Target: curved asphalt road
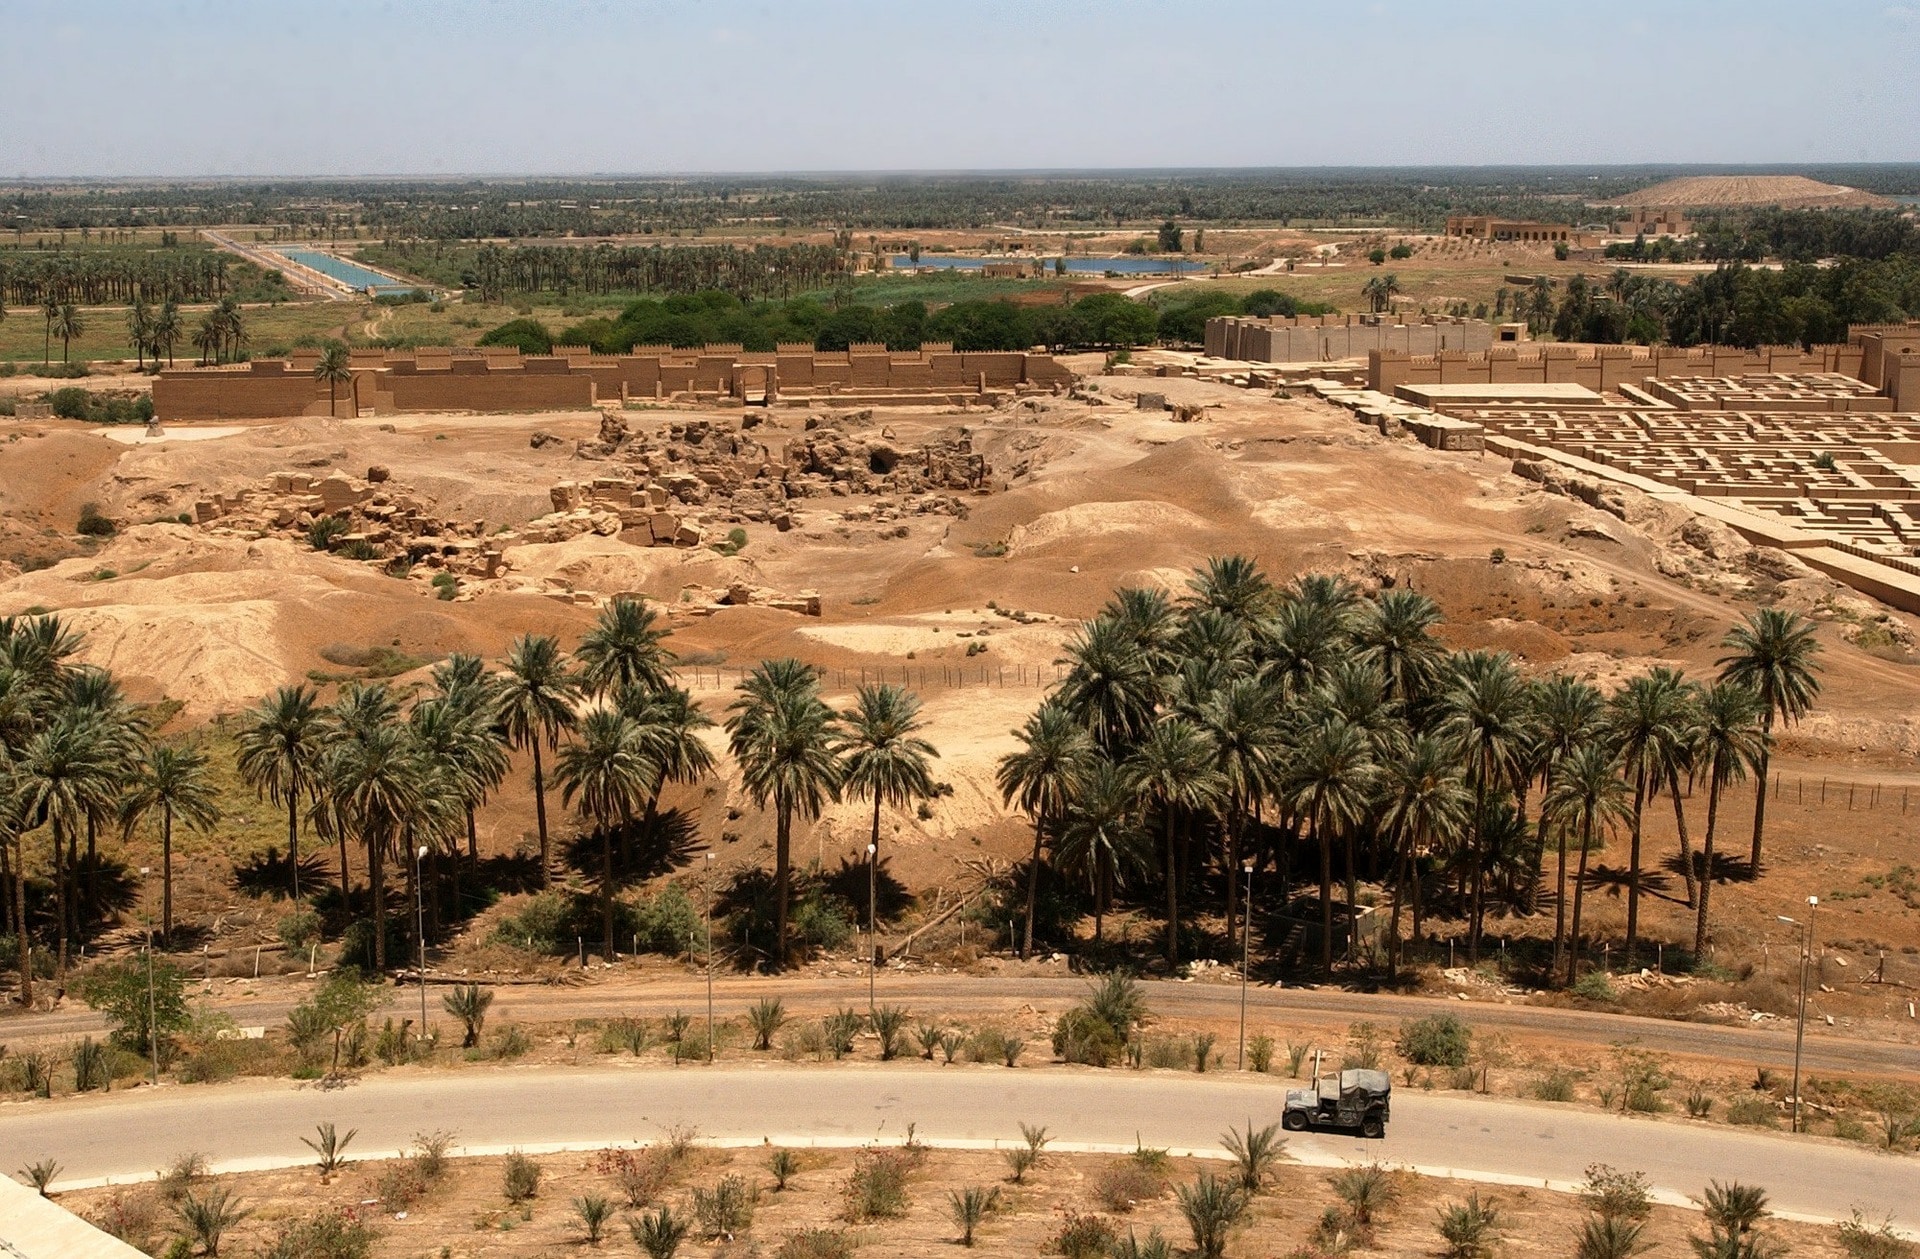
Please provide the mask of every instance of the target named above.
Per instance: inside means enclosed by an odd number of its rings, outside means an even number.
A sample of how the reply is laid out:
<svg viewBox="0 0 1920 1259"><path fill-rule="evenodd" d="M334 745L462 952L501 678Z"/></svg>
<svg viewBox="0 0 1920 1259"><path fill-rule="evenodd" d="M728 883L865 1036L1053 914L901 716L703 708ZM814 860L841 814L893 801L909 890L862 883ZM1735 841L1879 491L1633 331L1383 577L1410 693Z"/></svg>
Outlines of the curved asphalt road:
<svg viewBox="0 0 1920 1259"><path fill-rule="evenodd" d="M951 1143L1018 1141L1020 1122L1044 1124L1062 1146L1132 1148L1136 1143L1214 1153L1225 1128L1278 1120L1285 1084L1267 1078L1074 1069L1021 1071L912 1063L888 1066L518 1069L450 1074L393 1072L336 1090L263 1081L222 1087L139 1091L9 1107L0 1112L0 1162L9 1167L50 1156L62 1163L68 1184L141 1176L190 1148L209 1153L217 1170L305 1163L312 1158L299 1139L324 1120L359 1130L352 1153L368 1158L400 1150L421 1130L451 1129L469 1154L518 1148L582 1148L653 1139L674 1124L694 1125L705 1139L794 1144L899 1140L911 1123L923 1139ZM1288 1154L1311 1165L1382 1160L1465 1178L1566 1187L1596 1160L1646 1172L1668 1201L1700 1194L1709 1178L1765 1185L1777 1211L1810 1218L1846 1218L1855 1207L1911 1227L1920 1221L1920 1161L1823 1140L1688 1123L1633 1119L1569 1107L1397 1090L1389 1133L1381 1142L1319 1133L1291 1136Z"/></svg>
<svg viewBox="0 0 1920 1259"><path fill-rule="evenodd" d="M1651 1051L1701 1056L1731 1063L1791 1068L1794 1049L1793 1025L1781 1019L1759 1027L1698 1023L1598 1011L1522 1004L1254 984L1248 991L1249 1032L1277 1031L1290 1016L1325 1021L1415 1019L1443 1011L1455 1014L1478 1028L1601 1046L1632 1039ZM705 982L697 973L573 985L501 985L492 1016L538 1022L621 1015L659 1017L676 1010L704 1010ZM878 988L880 1002L910 1005L919 1013L1014 1014L1025 1006L1057 1010L1085 997L1086 979L882 972ZM815 1016L866 1003L866 978L862 975L841 978L720 976L715 983L717 1014L728 1018L762 997L780 997L791 1014ZM1920 1046L1899 1041L1854 1039L1829 1031L1810 1013L1803 1061L1807 1071L1920 1078ZM1232 1022L1238 1015L1241 989L1235 984L1143 980L1149 1006L1155 1016ZM39 1037L71 1037L105 1030L105 1021L90 1009L70 1006L56 1012L0 1018L0 1036L16 1042ZM245 1025L276 1025L303 992L222 1003L219 1008ZM418 997L404 983L394 991L393 1008L402 1014ZM438 992L429 995L435 1018L439 1008Z"/></svg>

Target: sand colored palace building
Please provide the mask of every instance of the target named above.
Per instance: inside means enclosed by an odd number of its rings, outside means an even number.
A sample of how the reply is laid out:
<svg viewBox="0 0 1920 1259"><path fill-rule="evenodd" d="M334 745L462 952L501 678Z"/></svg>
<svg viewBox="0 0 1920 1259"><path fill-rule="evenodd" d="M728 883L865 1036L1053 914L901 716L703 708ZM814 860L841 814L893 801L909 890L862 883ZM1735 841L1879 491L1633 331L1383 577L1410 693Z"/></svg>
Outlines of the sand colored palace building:
<svg viewBox="0 0 1920 1259"><path fill-rule="evenodd" d="M912 351L890 351L883 345L856 345L844 352L821 352L806 344L784 345L771 352L750 352L737 345L709 345L698 348L640 347L625 355L597 355L583 347L560 347L555 354L528 356L513 348L426 348L409 351L354 350L349 380L330 387L316 378L317 350L230 366L166 370L153 383L155 414L161 420L217 420L334 414L342 417L450 410L489 412L575 410L635 399L727 400L763 405L828 398L847 403L961 404L1022 390L1065 388L1073 376L1048 355L1022 352L960 352L936 342Z"/></svg>

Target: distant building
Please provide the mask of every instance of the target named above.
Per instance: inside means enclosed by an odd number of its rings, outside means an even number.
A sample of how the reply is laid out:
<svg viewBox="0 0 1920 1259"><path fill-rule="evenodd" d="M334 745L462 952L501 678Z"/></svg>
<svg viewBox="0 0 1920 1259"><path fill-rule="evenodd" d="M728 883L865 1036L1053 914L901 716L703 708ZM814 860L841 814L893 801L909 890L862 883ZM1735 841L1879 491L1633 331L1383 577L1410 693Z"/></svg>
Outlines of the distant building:
<svg viewBox="0 0 1920 1259"><path fill-rule="evenodd" d="M1024 279L1036 277L1046 264L1039 260L1019 260L999 259L986 261L982 268L983 277L990 278Z"/></svg>
<svg viewBox="0 0 1920 1259"><path fill-rule="evenodd" d="M1672 207L1626 207L1621 209L1613 224L1613 233L1622 236L1685 236L1693 234L1694 227L1684 210Z"/></svg>
<svg viewBox="0 0 1920 1259"><path fill-rule="evenodd" d="M1508 220L1487 216L1458 215L1447 218L1446 236L1497 241L1572 243L1579 237L1572 225L1522 220Z"/></svg>

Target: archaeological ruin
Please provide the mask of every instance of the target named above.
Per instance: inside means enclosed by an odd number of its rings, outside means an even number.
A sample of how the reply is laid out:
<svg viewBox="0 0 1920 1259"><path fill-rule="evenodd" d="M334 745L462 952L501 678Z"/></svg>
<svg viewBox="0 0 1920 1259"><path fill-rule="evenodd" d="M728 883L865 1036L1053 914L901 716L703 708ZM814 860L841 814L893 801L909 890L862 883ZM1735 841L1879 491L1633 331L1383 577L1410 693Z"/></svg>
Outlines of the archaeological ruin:
<svg viewBox="0 0 1920 1259"><path fill-rule="evenodd" d="M992 405L1011 392L1069 388L1074 377L1047 354L1020 352L962 352L940 342L893 352L880 344L857 344L842 352L822 352L807 344L784 345L767 352L746 351L738 344L682 349L649 345L621 355L599 355L584 347L558 346L553 355L525 355L513 347L353 350L350 380L329 385L315 377L320 351L306 350L231 366L173 368L160 373L153 385L154 414L163 421L224 420L334 414L343 417L449 410L487 412L578 410L642 399L774 405L830 401L843 405Z"/></svg>

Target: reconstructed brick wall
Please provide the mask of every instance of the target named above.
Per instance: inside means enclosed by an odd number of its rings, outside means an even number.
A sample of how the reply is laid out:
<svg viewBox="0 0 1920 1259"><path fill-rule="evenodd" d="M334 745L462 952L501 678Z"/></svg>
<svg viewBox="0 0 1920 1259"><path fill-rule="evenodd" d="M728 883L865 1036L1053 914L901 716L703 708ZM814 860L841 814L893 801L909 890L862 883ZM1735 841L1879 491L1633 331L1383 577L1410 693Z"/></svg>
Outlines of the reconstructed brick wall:
<svg viewBox="0 0 1920 1259"><path fill-rule="evenodd" d="M706 346L698 350L640 346L628 355L599 356L584 347L563 347L553 356L523 356L511 349L429 348L411 351L354 350L351 357L355 388L340 387L339 414L351 415L355 404L374 413L426 410L502 411L585 408L599 401L692 393L714 397L741 396L749 383L755 391L802 395L851 391L946 394L1024 386L1065 387L1073 376L1047 355L1024 353L957 353L947 344L936 344L917 351L890 352L883 346L858 346L839 354L783 345L778 352L747 352L737 345ZM326 390L312 377L317 355L303 352L284 360L261 360L242 368L189 368L164 371L154 385L155 414L163 420L267 418L327 414Z"/></svg>
<svg viewBox="0 0 1920 1259"><path fill-rule="evenodd" d="M1762 347L1753 351L1728 347L1687 348L1558 344L1523 347L1494 346L1483 352L1411 355L1395 350L1376 350L1369 354L1369 388L1389 395L1401 384L1532 383L1576 383L1598 390L1638 384L1649 379L1695 376L1735 376L1780 373L1835 372L1859 378L1863 351L1856 345L1816 346L1807 351L1795 346Z"/></svg>
<svg viewBox="0 0 1920 1259"><path fill-rule="evenodd" d="M1374 316L1270 317L1266 319L1226 315L1206 321L1205 349L1209 356L1255 362L1321 362L1363 357L1372 350L1383 349L1415 354L1486 349L1493 343L1493 330L1485 321L1432 317L1408 324Z"/></svg>

